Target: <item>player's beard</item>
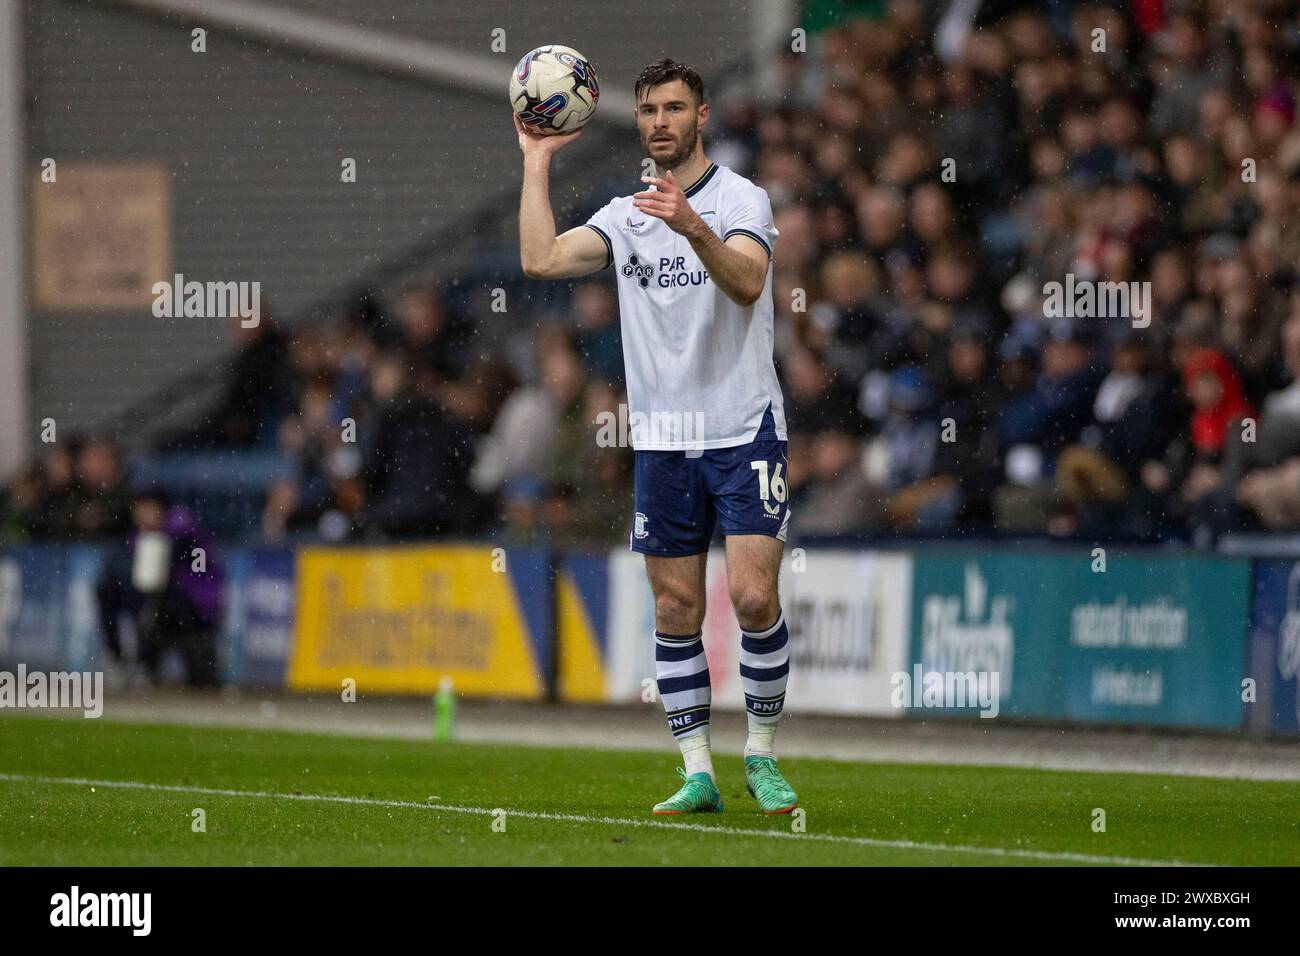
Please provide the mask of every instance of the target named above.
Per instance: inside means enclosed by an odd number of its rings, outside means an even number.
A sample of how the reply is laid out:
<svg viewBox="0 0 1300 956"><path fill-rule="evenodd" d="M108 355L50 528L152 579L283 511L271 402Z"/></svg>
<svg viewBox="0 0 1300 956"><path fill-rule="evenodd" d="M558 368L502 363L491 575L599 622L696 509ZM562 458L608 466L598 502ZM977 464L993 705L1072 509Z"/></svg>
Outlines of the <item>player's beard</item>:
<svg viewBox="0 0 1300 956"><path fill-rule="evenodd" d="M698 122L692 122L690 128L683 134L678 148L662 160L655 160L662 170L674 170L687 161L694 153L698 139ZM648 154L653 156L650 137L643 137L643 146Z"/></svg>

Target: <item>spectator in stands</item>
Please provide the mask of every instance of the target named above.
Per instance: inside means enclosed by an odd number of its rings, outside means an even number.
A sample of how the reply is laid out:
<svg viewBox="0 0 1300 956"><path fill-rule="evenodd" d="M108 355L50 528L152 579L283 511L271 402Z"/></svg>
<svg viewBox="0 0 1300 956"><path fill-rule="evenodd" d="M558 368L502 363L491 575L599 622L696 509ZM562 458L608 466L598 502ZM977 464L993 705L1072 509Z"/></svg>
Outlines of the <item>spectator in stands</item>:
<svg viewBox="0 0 1300 956"><path fill-rule="evenodd" d="M1179 472L1179 498L1191 515L1204 515L1207 509L1215 510L1225 493L1225 452L1231 442L1240 437L1243 420L1254 416L1254 410L1244 395L1238 374L1224 353L1215 348L1202 348L1190 354L1181 369L1184 389L1193 409L1187 446ZM1197 521L1200 532L1196 539L1198 544L1207 545L1213 542L1214 522Z"/></svg>
<svg viewBox="0 0 1300 956"><path fill-rule="evenodd" d="M799 349L793 353L784 368L786 379L785 408L789 432L808 434L834 427L848 426L851 432L859 431L856 423L859 416L852 388L837 376L821 355L809 349Z"/></svg>
<svg viewBox="0 0 1300 956"><path fill-rule="evenodd" d="M1156 252L1151 259L1150 277L1152 292L1152 304L1151 329L1157 346L1164 345L1172 334L1184 307L1191 301L1192 291L1190 268L1186 254L1179 248L1171 245Z"/></svg>
<svg viewBox="0 0 1300 956"><path fill-rule="evenodd" d="M917 484L916 506L908 508L911 518L902 522L933 531L950 530L958 526L991 528L992 518L989 502L1000 477L1001 464L998 452L997 411L1003 392L988 356L989 331L981 325L963 324L954 329L947 350L947 373L942 381L942 393L937 414L940 434L931 478Z"/></svg>
<svg viewBox="0 0 1300 956"><path fill-rule="evenodd" d="M370 377L370 404L363 426L365 435L362 470L364 505L358 520L365 533L386 536L425 536L460 533L474 512L467 483L472 456L469 432L417 388L402 353L385 350L374 359Z"/></svg>
<svg viewBox="0 0 1300 956"><path fill-rule="evenodd" d="M76 485L76 461L82 444L80 439L74 438L64 443L51 444L42 457L40 467L41 484L39 509L35 517L34 536L43 539L67 540L76 537L75 517L83 499Z"/></svg>
<svg viewBox="0 0 1300 956"><path fill-rule="evenodd" d="M829 255L821 270L821 300L813 306L810 316L812 341L825 351L829 363L837 374L850 381L860 379L875 362L886 367L903 350L899 334L880 310L878 301L879 267L864 253L846 250Z"/></svg>
<svg viewBox="0 0 1300 956"><path fill-rule="evenodd" d="M398 298L396 310L396 328L390 329L382 343L400 349L406 354L414 387L434 399L440 387L459 378L467 363L466 344L468 329L465 323L451 315L441 291L425 283L415 283L404 288Z"/></svg>
<svg viewBox="0 0 1300 956"><path fill-rule="evenodd" d="M298 476L276 480L269 489L262 516L262 532L270 540L279 540L289 533L300 534L312 528L332 540L350 533L361 504L358 476L361 465L361 453L355 442L344 442L343 419L351 413L350 408L339 409L325 384L313 384L304 391L299 412L282 422L279 449L298 461Z"/></svg>
<svg viewBox="0 0 1300 956"><path fill-rule="evenodd" d="M629 531L629 508L632 492L632 456L630 448L606 440L611 435L601 426L618 420L620 404L626 404L621 393L604 380L592 379L585 387L581 415L573 415L573 421L581 427L579 446L571 449L575 465L551 472L539 517L554 533L553 543L563 546L597 546L617 540Z"/></svg>
<svg viewBox="0 0 1300 956"><path fill-rule="evenodd" d="M1150 478L1148 469L1155 464L1161 474L1166 450L1179 432L1179 419L1187 414L1177 381L1150 345L1150 336L1126 323L1111 345L1110 369L1097 391L1092 410L1092 421L1080 434L1080 442L1063 448L1056 467L1056 498L1067 506L1066 512L1075 531L1093 537L1124 528L1133 537L1153 537L1158 527L1157 517L1164 507L1160 497L1167 489L1167 482Z"/></svg>
<svg viewBox="0 0 1300 956"><path fill-rule="evenodd" d="M148 488L136 494L131 504L132 529L124 546L107 558L97 589L101 625L110 658L120 670L135 665L137 676L154 685L160 680L163 651L178 646L184 658L190 686L212 686L218 682L215 638L222 610L222 574L209 539L187 508L169 503L168 496L158 488ZM122 637L122 617L131 619L136 641L134 661L127 658Z"/></svg>
<svg viewBox="0 0 1300 956"><path fill-rule="evenodd" d="M1249 511L1253 521L1267 529L1294 531L1300 528L1300 293L1292 295L1292 313L1282 330L1285 364L1291 378L1290 384L1269 395L1265 401L1253 441L1234 440L1230 443L1231 455L1225 465L1222 484L1236 503ZM1225 524L1220 517L1220 529Z"/></svg>
<svg viewBox="0 0 1300 956"><path fill-rule="evenodd" d="M21 469L9 485L0 490L0 545L20 544L31 540L34 535L39 535L39 517L43 493L42 471L40 464L34 464Z"/></svg>
<svg viewBox="0 0 1300 956"><path fill-rule="evenodd" d="M551 448L546 465L539 471L543 509L547 501L571 500L589 478L588 470L593 460L598 438L603 441L609 435L598 433L594 418L589 416L586 398L588 379L587 372L576 352L574 337L567 329L556 335L556 341L549 351L544 371L548 392L558 413L555 426L550 435Z"/></svg>
<svg viewBox="0 0 1300 956"><path fill-rule="evenodd" d="M576 346L580 356L592 375L616 386L621 386L624 376L622 345L615 289L604 279L592 279L578 284L574 291L572 308L573 322L577 335Z"/></svg>
<svg viewBox="0 0 1300 956"><path fill-rule="evenodd" d="M257 324L246 327L241 319L231 320L238 346L216 403L199 417L197 425L163 438L159 443L160 450L197 451L219 448L246 448L274 445L280 420L291 411L293 404L292 380L285 374L288 363L288 342L278 328L268 307L264 306Z"/></svg>
<svg viewBox="0 0 1300 956"><path fill-rule="evenodd" d="M1043 365L1031 388L1011 398L1002 410L999 426L1002 450L1010 483L999 488L995 495L995 519L999 527L1011 530L1043 530L1052 509L1053 478L1058 454L1068 445L1077 442L1090 419L1095 395L1105 372L1093 359L1091 332L1080 322L1062 318L1052 323L1043 351Z"/></svg>
<svg viewBox="0 0 1300 956"><path fill-rule="evenodd" d="M885 503L881 489L870 481L864 469L863 421L851 421L833 424L811 435L795 436L790 445L792 513L798 513L800 535L837 535L880 528L885 522Z"/></svg>
<svg viewBox="0 0 1300 956"><path fill-rule="evenodd" d="M116 446L104 440L91 440L81 447L76 459L76 496L78 503L72 517L72 527L79 537L95 538L125 533L129 525L126 477L120 452Z"/></svg>
<svg viewBox="0 0 1300 956"><path fill-rule="evenodd" d="M939 438L938 424L934 418L935 398L932 382L924 370L918 366L910 365L893 370L889 378L888 408L880 433L869 443L866 454L866 474L873 485L887 497L888 522L896 529L911 529L926 522L921 512L944 488L946 483L931 482Z"/></svg>
<svg viewBox="0 0 1300 956"><path fill-rule="evenodd" d="M1221 467L1213 473L1213 481L1206 479L1193 505L1191 520L1205 540L1212 540L1225 531L1237 529L1297 530L1300 526L1300 397L1300 307L1293 296L1293 312L1283 328L1284 361L1291 378L1291 383L1267 396L1258 422L1243 421L1240 428L1227 427L1222 448Z"/></svg>
<svg viewBox="0 0 1300 956"><path fill-rule="evenodd" d="M518 505L514 525L530 524L545 484L559 453L560 424L581 399L586 374L574 350L571 335L552 326L539 336L538 347L541 378L537 384L519 389L505 402L490 432L479 444L469 479L470 487L481 495L504 495L505 502ZM589 433L594 434L594 425L581 424L577 431L570 419L565 444L570 447L573 441L585 442Z"/></svg>

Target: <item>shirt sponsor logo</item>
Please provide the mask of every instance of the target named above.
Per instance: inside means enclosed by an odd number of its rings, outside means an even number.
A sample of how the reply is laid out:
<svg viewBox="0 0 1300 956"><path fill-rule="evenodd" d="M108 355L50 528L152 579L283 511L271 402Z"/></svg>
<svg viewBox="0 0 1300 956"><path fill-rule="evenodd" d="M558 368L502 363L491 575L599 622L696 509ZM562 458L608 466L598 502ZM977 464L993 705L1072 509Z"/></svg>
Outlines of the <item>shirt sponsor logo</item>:
<svg viewBox="0 0 1300 956"><path fill-rule="evenodd" d="M635 254L631 254L620 270L624 278L636 278L642 288L648 287L655 273L654 266L647 262L641 261Z"/></svg>

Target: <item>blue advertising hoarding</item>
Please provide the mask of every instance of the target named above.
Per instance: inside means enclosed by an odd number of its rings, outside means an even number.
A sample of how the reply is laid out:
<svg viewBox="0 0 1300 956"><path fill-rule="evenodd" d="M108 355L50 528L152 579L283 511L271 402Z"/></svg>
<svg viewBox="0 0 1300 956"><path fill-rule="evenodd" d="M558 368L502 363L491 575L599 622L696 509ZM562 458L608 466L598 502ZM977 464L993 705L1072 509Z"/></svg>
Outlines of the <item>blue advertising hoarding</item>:
<svg viewBox="0 0 1300 956"><path fill-rule="evenodd" d="M1250 665L1247 674L1256 681L1256 701L1246 707L1248 725L1251 729L1293 735L1300 731L1300 562L1289 560L1262 560L1256 562L1252 586L1253 596L1250 625Z"/></svg>
<svg viewBox="0 0 1300 956"><path fill-rule="evenodd" d="M1079 552L1073 554L936 556L916 555L914 570L911 660L925 672L995 672L1000 686L999 713L1016 717L1228 729L1240 727L1250 564L1246 559L1211 557L1121 557Z"/></svg>
<svg viewBox="0 0 1300 956"><path fill-rule="evenodd" d="M282 687L290 653L295 611L295 550L289 547L235 549L226 554L225 612L220 651L221 677L224 682L250 686Z"/></svg>
<svg viewBox="0 0 1300 956"><path fill-rule="evenodd" d="M98 617L96 587L102 563L101 550L92 546L58 545L36 545L0 552L0 663L9 668L22 661L31 670L93 670L102 665L103 654Z"/></svg>

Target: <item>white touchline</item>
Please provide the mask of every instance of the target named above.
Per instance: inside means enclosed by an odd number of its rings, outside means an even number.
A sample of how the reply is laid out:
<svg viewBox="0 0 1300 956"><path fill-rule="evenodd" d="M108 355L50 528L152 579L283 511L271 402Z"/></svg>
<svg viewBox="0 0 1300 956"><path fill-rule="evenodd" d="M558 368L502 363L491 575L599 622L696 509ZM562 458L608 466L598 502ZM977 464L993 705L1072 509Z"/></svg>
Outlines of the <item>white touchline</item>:
<svg viewBox="0 0 1300 956"><path fill-rule="evenodd" d="M861 846L1022 858L1037 860L1120 866L1210 866L1215 865L1173 860L1156 860L1076 853L930 843L829 834L797 833L781 830L764 830L624 818L506 809L507 815L527 819L675 830L749 837L760 837L857 845ZM497 808L463 806L446 804L330 795L251 791L162 784L133 781L103 780L0 773L0 782L85 786L216 796L302 801L391 808L401 808L491 816Z"/></svg>

